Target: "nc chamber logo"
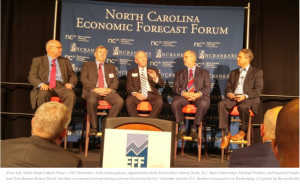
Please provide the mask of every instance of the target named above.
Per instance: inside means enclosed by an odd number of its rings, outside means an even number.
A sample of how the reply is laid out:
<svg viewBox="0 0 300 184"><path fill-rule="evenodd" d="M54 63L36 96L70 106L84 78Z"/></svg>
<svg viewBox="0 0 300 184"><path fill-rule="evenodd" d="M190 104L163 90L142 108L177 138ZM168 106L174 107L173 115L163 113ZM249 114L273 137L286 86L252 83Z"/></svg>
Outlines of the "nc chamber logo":
<svg viewBox="0 0 300 184"><path fill-rule="evenodd" d="M128 167L137 168L145 168L147 167L148 149L148 136L150 135L144 134L127 134L127 144L126 151L127 163Z"/></svg>

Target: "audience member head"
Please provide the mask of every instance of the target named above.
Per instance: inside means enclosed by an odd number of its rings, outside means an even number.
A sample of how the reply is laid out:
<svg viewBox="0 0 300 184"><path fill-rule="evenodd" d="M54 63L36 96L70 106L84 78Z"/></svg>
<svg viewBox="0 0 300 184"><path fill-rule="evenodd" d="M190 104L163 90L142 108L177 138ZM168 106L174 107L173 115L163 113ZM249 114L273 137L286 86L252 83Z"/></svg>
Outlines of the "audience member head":
<svg viewBox="0 0 300 184"><path fill-rule="evenodd" d="M46 43L46 48L47 54L51 57L55 59L59 57L60 55L61 57L62 49L63 49L61 43L59 41L55 40L51 40Z"/></svg>
<svg viewBox="0 0 300 184"><path fill-rule="evenodd" d="M94 55L97 61L101 63L104 63L108 52L106 48L107 47L105 47L101 45L99 45L95 50L95 51Z"/></svg>
<svg viewBox="0 0 300 184"><path fill-rule="evenodd" d="M57 145L59 145L66 134L68 125L71 119L71 113L66 105L56 102L49 102L42 104L37 110L32 120L32 134L38 137L49 140L50 141Z"/></svg>
<svg viewBox="0 0 300 184"><path fill-rule="evenodd" d="M194 67L197 59L197 57L194 51L190 50L189 50L185 51L185 52L183 56L184 65L188 68L190 68L190 69Z"/></svg>
<svg viewBox="0 0 300 184"><path fill-rule="evenodd" d="M135 55L135 61L138 65L139 67L143 68L147 66L147 56L145 52L143 51L138 51Z"/></svg>
<svg viewBox="0 0 300 184"><path fill-rule="evenodd" d="M261 136L263 141L264 142L268 140L271 140L275 138L275 132L276 122L278 115L279 112L282 108L282 106L279 106L272 109L270 109L265 113L264 117L264 121L260 128L261 132Z"/></svg>
<svg viewBox="0 0 300 184"><path fill-rule="evenodd" d="M279 113L277 120L275 133L275 137L272 141L272 145L275 156L279 161L281 167L299 167L299 99L293 100L283 107Z"/></svg>

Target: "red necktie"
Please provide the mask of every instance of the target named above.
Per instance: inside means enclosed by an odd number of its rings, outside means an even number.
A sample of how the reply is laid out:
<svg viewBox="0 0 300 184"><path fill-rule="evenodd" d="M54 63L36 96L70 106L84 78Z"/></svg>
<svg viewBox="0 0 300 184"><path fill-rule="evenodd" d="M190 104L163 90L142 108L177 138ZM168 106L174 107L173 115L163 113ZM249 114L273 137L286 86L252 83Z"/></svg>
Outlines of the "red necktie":
<svg viewBox="0 0 300 184"><path fill-rule="evenodd" d="M191 69L189 75L188 87L187 91L190 92L194 92L194 81L193 72Z"/></svg>
<svg viewBox="0 0 300 184"><path fill-rule="evenodd" d="M52 68L50 74L50 80L49 84L50 88L55 88L56 86L56 68L55 59L52 60L52 66L51 64Z"/></svg>
<svg viewBox="0 0 300 184"><path fill-rule="evenodd" d="M104 83L103 74L101 66L101 62L99 65L98 74L98 87L100 88L104 88Z"/></svg>

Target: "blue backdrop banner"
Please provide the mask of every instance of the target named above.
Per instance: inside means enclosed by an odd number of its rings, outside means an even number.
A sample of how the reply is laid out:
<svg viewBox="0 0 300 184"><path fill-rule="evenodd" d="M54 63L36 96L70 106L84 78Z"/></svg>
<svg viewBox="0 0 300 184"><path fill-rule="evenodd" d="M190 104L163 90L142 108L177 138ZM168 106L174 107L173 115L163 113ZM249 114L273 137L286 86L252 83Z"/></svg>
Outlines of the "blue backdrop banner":
<svg viewBox="0 0 300 184"><path fill-rule="evenodd" d="M108 49L108 53L106 62L115 65L120 82L120 86L117 92L125 99L127 95L125 88L127 71L138 66L134 61L134 56L137 51L141 50L145 51L148 57L148 66L159 69L161 75L166 83L166 87L160 90L165 104L159 119L173 119L173 115L170 107L172 100L172 87L176 71L184 69L185 67L182 60L183 54L186 50L193 50L197 55L197 66L209 70L212 84L211 99L211 105L208 111L206 118L212 127L212 134L218 134L213 129L217 130L218 120L217 103L224 98L224 91L230 71L238 67L236 59L237 55L243 44L244 7L207 7L142 5L85 1L64 0L62 3L61 27L60 40L64 48L62 56L69 58L74 70L79 77L83 62L95 60L94 54L95 48L99 45L103 45ZM83 110L81 104L81 91L82 85L79 83L75 90L78 100L73 113L73 122L82 121ZM127 116L126 107L120 113L121 116Z"/></svg>

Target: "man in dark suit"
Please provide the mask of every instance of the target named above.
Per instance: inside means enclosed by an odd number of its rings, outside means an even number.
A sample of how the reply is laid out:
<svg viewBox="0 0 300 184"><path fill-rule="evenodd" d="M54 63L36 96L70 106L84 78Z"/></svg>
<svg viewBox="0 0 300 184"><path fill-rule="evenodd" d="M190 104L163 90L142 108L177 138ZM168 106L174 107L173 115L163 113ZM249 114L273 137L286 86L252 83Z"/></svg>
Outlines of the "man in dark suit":
<svg viewBox="0 0 300 184"><path fill-rule="evenodd" d="M279 162L276 158L273 153L271 144L271 140L275 138L275 132L276 122L278 114L282 107L283 106L279 106L269 110L265 113L264 120L264 121L260 128L262 140L262 143L258 143L242 148L233 151L230 156L229 163L228 167L279 167Z"/></svg>
<svg viewBox="0 0 300 184"><path fill-rule="evenodd" d="M131 70L127 72L127 83L126 87L128 94L126 101L127 110L129 114L129 116L134 117L138 117L137 106L141 101L148 100L152 107L152 111L150 113L150 118L157 118L162 108L163 104L162 98L159 93L158 88L164 87L164 82L160 75L158 70L154 68L147 67L147 54L143 51L138 51L135 55L135 61L138 65L138 67Z"/></svg>
<svg viewBox="0 0 300 184"><path fill-rule="evenodd" d="M34 87L30 94L31 100L32 108L35 109L37 103L37 107L41 106L44 103L50 101L52 96L58 96L68 108L72 111L76 101L76 97L72 89L76 86L77 82L77 78L75 72L74 72L68 59L61 57L62 47L61 43L56 40L51 40L47 42L46 47L47 55L42 56L33 58L31 68L29 72L28 80Z"/></svg>
<svg viewBox="0 0 300 184"><path fill-rule="evenodd" d="M251 109L256 114L258 113L258 109L260 102L260 95L263 89L263 71L257 68L250 66L250 63L253 59L253 52L249 49L241 49L238 55L237 63L240 68L231 71L227 85L225 89L225 92L228 98L218 103L219 123L219 128L224 130L224 135L222 138L221 149L227 147L230 139L235 141L242 140L245 136L248 125L249 117L250 116L249 109ZM242 128L239 133L231 137L228 127L229 127L228 120L229 112L234 105L238 105L238 110L242 125Z"/></svg>
<svg viewBox="0 0 300 184"><path fill-rule="evenodd" d="M183 121L183 117L182 108L191 103L197 108L193 125L192 130L190 135L194 141L198 136L196 132L197 128L200 124L204 117L208 109L210 104L210 100L209 95L211 91L211 82L208 70L203 69L196 66L197 57L194 51L189 50L184 53L183 60L184 64L187 68L180 71L176 72L175 76L175 80L173 86L173 101L171 105L173 113L175 117L176 121L180 127L180 131L177 135L178 139L186 135L185 125Z"/></svg>
<svg viewBox="0 0 300 184"><path fill-rule="evenodd" d="M46 102L39 107L36 111L31 123L32 127L32 136L20 138L12 139L5 140L1 142L1 167L82 167L82 163L81 159L77 157L73 154L59 146L67 132L67 128L69 123L71 119L71 112L68 107L63 104L55 102Z"/></svg>
<svg viewBox="0 0 300 184"><path fill-rule="evenodd" d="M279 113L276 124L275 134L275 138L273 138L271 142L274 154L276 158L279 162L280 167L299 168L299 98L293 100L284 106Z"/></svg>
<svg viewBox="0 0 300 184"><path fill-rule="evenodd" d="M100 100L104 100L108 102L111 106L111 108L107 117L107 118L116 117L119 113L123 106L124 101L116 92L117 88L118 90L119 83L116 72L115 66L110 64L105 63L106 58L107 54L107 49L101 45L96 48L94 53L96 61L92 62L84 62L82 67L81 76L81 81L83 85L82 98L86 100L87 106L87 112L91 118L91 123L92 127L90 131L90 135L94 135L98 132L97 113L97 108Z"/></svg>

